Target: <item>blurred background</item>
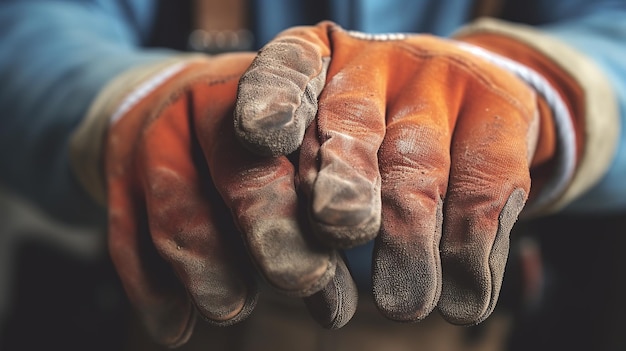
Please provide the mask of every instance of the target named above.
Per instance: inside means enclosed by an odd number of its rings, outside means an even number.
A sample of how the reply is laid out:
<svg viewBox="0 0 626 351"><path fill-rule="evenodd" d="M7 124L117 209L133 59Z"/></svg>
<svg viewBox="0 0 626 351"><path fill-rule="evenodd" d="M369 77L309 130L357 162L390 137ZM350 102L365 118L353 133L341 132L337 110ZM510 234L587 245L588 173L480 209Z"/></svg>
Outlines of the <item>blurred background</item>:
<svg viewBox="0 0 626 351"><path fill-rule="evenodd" d="M371 322L378 318L376 311L359 310L353 321L341 331L343 337L335 339L339 332L323 330L304 317L299 327L312 331L318 344L322 339L327 345L318 345L311 349L341 350L341 341L360 338L353 326L371 324L370 333L378 332L383 346L385 337L394 337L394 330L412 327L419 342L409 349L422 350L626 350L626 253L626 220L624 216L594 217L557 217L531 222L521 222L516 226L502 293L495 314L479 326L467 328L451 326L441 320L435 313L424 322L409 325L383 321ZM68 228L48 217L31 204L2 187L0 194L0 351L53 349L74 350L161 350L150 342L135 319L106 252L105 233L91 228ZM296 337L306 342L308 334L299 334L298 324L280 316L298 309L307 316L298 300L284 299L262 300L250 320L238 326L217 331L200 322L190 343L182 350L233 350L242 345L221 345L216 342L216 335L235 333L246 334L246 329L255 330L253 335L247 334L249 350L264 350L269 339Z"/></svg>

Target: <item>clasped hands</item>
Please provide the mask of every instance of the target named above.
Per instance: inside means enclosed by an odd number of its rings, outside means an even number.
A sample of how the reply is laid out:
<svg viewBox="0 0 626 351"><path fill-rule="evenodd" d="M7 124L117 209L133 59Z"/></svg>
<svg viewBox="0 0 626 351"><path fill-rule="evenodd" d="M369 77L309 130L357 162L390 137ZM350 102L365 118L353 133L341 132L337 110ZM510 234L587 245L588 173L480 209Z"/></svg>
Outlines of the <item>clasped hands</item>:
<svg viewBox="0 0 626 351"><path fill-rule="evenodd" d="M381 313L396 321L418 321L436 309L450 322L463 325L479 323L490 315L497 301L508 252L509 233L530 192L530 165L537 142L539 113L534 91L512 74L472 54L449 40L423 35L368 35L346 31L329 22L311 27L298 27L285 31L256 54L231 54L213 57L201 69L207 70L202 79L193 80L150 117L121 120L110 129L107 150L111 254L130 298L155 338L172 347L184 343L191 333L196 313L215 324L228 325L243 319L253 310L258 291L255 271L279 292L303 297L313 317L326 327L338 328L348 322L356 307L356 287L339 251L375 240L372 268L373 297ZM115 143L122 138L137 140L128 146Z"/></svg>

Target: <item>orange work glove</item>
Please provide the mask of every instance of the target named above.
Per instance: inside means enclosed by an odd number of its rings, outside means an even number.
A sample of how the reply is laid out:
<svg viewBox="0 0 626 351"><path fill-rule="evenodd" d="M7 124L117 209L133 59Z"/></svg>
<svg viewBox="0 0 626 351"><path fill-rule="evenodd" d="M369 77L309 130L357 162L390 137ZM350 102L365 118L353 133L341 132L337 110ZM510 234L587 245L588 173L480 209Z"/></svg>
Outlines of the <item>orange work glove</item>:
<svg viewBox="0 0 626 351"><path fill-rule="evenodd" d="M169 346L180 346L190 337L197 314L216 325L229 325L247 317L254 307L258 292L253 266L257 267L268 283L279 291L290 295L305 296L307 304L318 307L313 316L328 327L340 327L352 316L353 310L337 316L334 310L341 308L342 298L354 299L355 292L350 276L342 262L336 267L336 253L312 240L299 214L294 182L294 167L286 157L270 158L257 156L244 149L235 138L232 118L238 79L253 59L253 54L230 54L210 58L199 57L132 70L109 85L93 108L109 125L104 146L104 169L109 217L109 247L113 261L132 304L136 307L152 336L158 341ZM75 136L80 141L90 138L87 126ZM337 296L334 281L339 279L342 289Z"/></svg>
<svg viewBox="0 0 626 351"><path fill-rule="evenodd" d="M331 22L322 22L318 26L290 28L263 48L240 82L235 118L236 134L249 149L264 155L287 155L300 147L298 179L302 192L309 197L310 218L318 236L333 247L348 248L376 238L373 261L373 294L378 307L389 318L401 321L418 321L426 316L437 306L447 320L456 324L476 324L489 316L497 301L509 248L509 232L529 197L532 170L542 168L537 178L537 204L556 198L570 178L575 163L576 137L569 107L540 74L507 59L465 43L424 35L371 35L343 30ZM531 82L548 97L538 98ZM555 138L555 119L559 132L566 138ZM516 75L529 75L528 83Z"/></svg>

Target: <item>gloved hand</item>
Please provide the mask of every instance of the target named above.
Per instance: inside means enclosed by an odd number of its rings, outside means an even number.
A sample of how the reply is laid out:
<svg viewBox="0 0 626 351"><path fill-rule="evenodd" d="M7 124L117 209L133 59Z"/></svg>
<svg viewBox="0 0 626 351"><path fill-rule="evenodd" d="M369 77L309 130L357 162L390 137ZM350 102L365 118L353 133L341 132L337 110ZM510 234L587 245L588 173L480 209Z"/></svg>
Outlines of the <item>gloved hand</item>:
<svg viewBox="0 0 626 351"><path fill-rule="evenodd" d="M373 262L373 294L378 307L389 318L401 321L418 321L426 316L437 306L446 320L462 325L479 323L490 315L497 301L508 252L510 230L529 197L532 169L537 185L536 203L544 203L558 195L570 178L575 161L576 137L568 106L539 73L472 45L426 35L371 35L343 30L333 23L325 22L313 27L298 27L285 31L263 48L240 82L235 118L235 132L248 149L263 155L285 155L299 151L298 183L309 202L309 216L317 235L331 247L348 248L376 238ZM556 129L570 137L562 143L555 138ZM536 90L546 94L548 100L537 96ZM530 75L527 82L516 76Z"/></svg>
<svg viewBox="0 0 626 351"><path fill-rule="evenodd" d="M337 315L336 310L342 307L343 299L354 299L355 289L343 261L337 262L336 252L319 244L310 234L300 215L294 183L294 167L286 157L270 158L257 156L244 149L234 137L232 118L238 80L255 55L249 54L230 54L210 58L200 57L132 70L111 84L91 109L109 124L104 147L106 189L109 218L109 247L113 261L132 304L136 307L150 334L158 341L172 347L183 344L191 335L197 314L217 325L230 325L246 318L254 308L258 291L253 265L271 286L288 295L306 296L307 305L316 306L314 317L329 327L340 327L352 316L353 310ZM88 126L76 138L89 138ZM342 289L336 292L335 285L339 279Z"/></svg>

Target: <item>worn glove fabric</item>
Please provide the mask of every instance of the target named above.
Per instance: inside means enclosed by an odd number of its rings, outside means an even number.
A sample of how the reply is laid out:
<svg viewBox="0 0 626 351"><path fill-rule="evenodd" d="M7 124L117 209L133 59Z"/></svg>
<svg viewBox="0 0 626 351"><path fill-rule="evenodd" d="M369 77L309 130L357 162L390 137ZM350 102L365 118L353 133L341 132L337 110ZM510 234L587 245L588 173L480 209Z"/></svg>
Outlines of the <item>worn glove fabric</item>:
<svg viewBox="0 0 626 351"><path fill-rule="evenodd" d="M268 158L255 155L244 149L234 135L232 117L238 80L253 58L253 54L230 54L210 58L198 57L164 65L147 73L129 72L127 77L111 84L105 102L95 104L98 114L105 115L109 124L104 144L104 170L109 218L109 247L113 261L128 295L150 333L157 341L172 347L182 345L191 335L197 314L215 324L229 325L245 319L255 306L258 290L253 266L272 287L288 295L305 296L307 304L320 307L314 317L329 329L339 327L348 321L355 310L343 308L344 301L356 300L356 289L342 260L338 262L335 251L319 244L309 233L299 210L294 183L295 168L286 157ZM110 103L118 90L128 82L137 83L119 103ZM88 137L88 132L80 131L78 139ZM117 106L109 111L101 106Z"/></svg>
<svg viewBox="0 0 626 351"><path fill-rule="evenodd" d="M300 145L298 178L300 189L309 199L309 216L317 235L332 247L346 248L358 245L376 237L373 261L373 294L378 307L385 316L398 321L415 321L425 317L437 306L444 317L452 323L466 325L481 322L492 312L498 297L509 247L509 233L529 195L531 162L548 164L558 156L557 147L574 150L563 162L558 189L568 182L575 159L575 135L568 107L546 82L539 79L538 88L549 90L550 101L538 98L534 89L507 67L508 60L489 53L484 58L470 45L426 35L371 35L343 30L333 23L325 22L313 27L298 27L285 31L263 48L240 82L235 119L236 134L250 150L267 155L285 155L294 152ZM559 119L567 142L557 143L552 104L560 106ZM557 171L544 171L545 177L551 177ZM532 78L542 78L535 71Z"/></svg>

